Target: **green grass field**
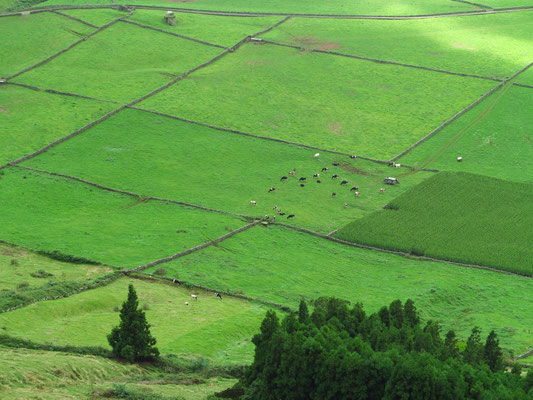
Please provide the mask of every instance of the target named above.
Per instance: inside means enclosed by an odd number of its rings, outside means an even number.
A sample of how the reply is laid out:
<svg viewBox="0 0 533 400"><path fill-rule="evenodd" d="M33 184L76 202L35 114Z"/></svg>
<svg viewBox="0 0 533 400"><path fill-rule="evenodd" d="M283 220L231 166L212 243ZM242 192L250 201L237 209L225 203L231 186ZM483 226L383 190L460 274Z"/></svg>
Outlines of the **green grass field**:
<svg viewBox="0 0 533 400"><path fill-rule="evenodd" d="M194 74L188 79L142 102L140 106L199 121L281 139L383 159L387 159L397 154L492 88L495 82L471 78L466 78L381 64L335 56L304 52L279 46L246 44L236 53Z"/></svg>
<svg viewBox="0 0 533 400"><path fill-rule="evenodd" d="M110 9L100 9L86 10L74 9L72 10L67 10L61 11L62 13L81 19L94 25L101 26L118 18L123 17L127 15L127 13L116 10Z"/></svg>
<svg viewBox="0 0 533 400"><path fill-rule="evenodd" d="M516 78L517 83L533 86L533 69L531 66L530 68Z"/></svg>
<svg viewBox="0 0 533 400"><path fill-rule="evenodd" d="M372 58L399 62L458 72L497 78L504 78L513 74L531 62L533 58L533 38L531 34L533 27L533 13L512 13L508 14L496 14L473 17L469 16L451 18L408 20L403 21L349 20L292 19L262 37L269 40L301 46L306 48L330 50Z"/></svg>
<svg viewBox="0 0 533 400"><path fill-rule="evenodd" d="M533 124L533 115L530 110L533 106L533 89L514 86L491 96L430 139L401 158L400 162L412 165L424 166L446 170L477 173L518 182L533 182L533 146L530 128ZM456 160L460 156L464 158L460 164Z"/></svg>
<svg viewBox="0 0 533 400"><path fill-rule="evenodd" d="M81 23L53 13L40 13L23 16L2 17L0 24L0 36L5 43L2 53L3 55L0 61L0 77L7 77L20 71L40 61L85 36L95 29Z"/></svg>
<svg viewBox="0 0 533 400"><path fill-rule="evenodd" d="M233 217L162 202L143 202L132 197L103 191L81 183L10 167L0 180L0 221L0 238L12 242L41 250L55 250L122 267L133 267L180 252L223 235L229 231L243 226L245 222Z"/></svg>
<svg viewBox="0 0 533 400"><path fill-rule="evenodd" d="M151 332L157 340L157 346L162 354L176 354L189 357L205 357L218 364L242 364L250 362L253 357L253 345L250 340L257 330L268 308L253 303L225 296L222 301L211 293L178 287L174 285L127 278L123 278L103 287L87 291L62 299L37 303L8 313L0 314L0 331L11 336L32 340L39 343L52 343L56 345L93 346L101 346L108 347L106 336L119 321L119 314L114 307L120 307L127 297L128 284L133 284L139 297L139 304L145 308L147 318L151 325ZM197 301L192 300L191 293L195 293L199 296Z"/></svg>
<svg viewBox="0 0 533 400"><path fill-rule="evenodd" d="M108 398L104 393L117 384L125 385L129 389L136 389L145 393L149 393L187 400L205 399L208 395L231 386L235 381L231 379L217 377L204 379L200 375L191 377L178 375L174 381L166 382L157 371L98 357L55 352L5 348L0 347L0 388L3 398L17 400L35 399L48 400L59 400L89 398L96 400Z"/></svg>
<svg viewBox="0 0 533 400"><path fill-rule="evenodd" d="M130 20L171 32L192 37L212 43L230 47L242 40L245 36L254 34L265 29L281 20L281 17L256 17L248 18L180 13L176 12L177 26L170 26L164 23L165 10L136 10Z"/></svg>
<svg viewBox="0 0 533 400"><path fill-rule="evenodd" d="M533 184L515 183L473 174L444 172L430 178L413 189L393 200L390 204L390 209L382 210L361 219L352 222L340 230L335 236L341 239L388 249L395 249L433 257L466 263L477 264L533 276L533 251L530 244L533 239L532 220L533 204L530 200L533 193Z"/></svg>
<svg viewBox="0 0 533 400"><path fill-rule="evenodd" d="M164 34L125 23L119 22L39 68L17 77L16 81L28 84L125 103L142 96L170 81L175 77L207 61L220 53L220 49Z"/></svg>
<svg viewBox="0 0 533 400"><path fill-rule="evenodd" d="M81 265L76 265L57 261L34 253L23 249L4 245L0 245L0 290L15 290L19 284L26 282L31 287L45 285L49 280L57 282L72 280L83 280L92 281L97 277L112 272L112 269L100 266L79 264ZM53 275L45 277L39 277L33 276L41 270Z"/></svg>
<svg viewBox="0 0 533 400"><path fill-rule="evenodd" d="M26 166L72 175L109 186L142 194L172 199L257 217L274 214L272 208L276 205L287 213L297 215L290 223L327 233L341 226L347 221L361 217L380 208L394 198L433 174L428 172L422 172L402 180L402 184L380 193L384 178L390 174L408 171L405 167L399 170L364 160L324 153L316 160L314 150L228 133L135 110L124 110L115 116L73 139L64 143L47 153L26 162ZM358 198L349 189L357 185L361 194ZM299 177L307 177L305 188L299 185ZM288 174L294 167L298 173L293 177ZM311 176L320 173L320 184ZM282 176L291 177L285 182L279 182ZM348 185L340 186L343 179L350 181ZM276 187L276 192L268 193L269 187ZM336 161L342 163L338 168L331 164ZM320 172L323 167L331 168L329 172ZM335 173L341 176L336 180L331 178ZM251 200L257 201L257 206L250 205ZM338 197L331 198L334 191ZM124 126L130 127L126 132Z"/></svg>
<svg viewBox="0 0 533 400"><path fill-rule="evenodd" d="M0 165L14 160L31 153L60 138L67 135L112 110L115 106L111 104L64 96L60 96L9 85L1 85L0 90L0 135L2 142L0 149Z"/></svg>
<svg viewBox="0 0 533 400"><path fill-rule="evenodd" d="M533 346L533 339L530 318L532 310L533 280L529 279L435 262L429 262L347 246L280 227L271 226L267 228L258 227L230 238L217 247L211 247L163 265L169 276L177 276L186 281L222 290L241 291L246 295L262 298L296 307L302 297L308 300L323 296L334 296L363 303L367 312L375 312L383 305L399 298L404 301L411 297L422 313L421 318L438 320L447 328L453 327L461 338L466 338L473 325L480 325L485 332L495 328L505 348L514 350L516 354Z"/></svg>

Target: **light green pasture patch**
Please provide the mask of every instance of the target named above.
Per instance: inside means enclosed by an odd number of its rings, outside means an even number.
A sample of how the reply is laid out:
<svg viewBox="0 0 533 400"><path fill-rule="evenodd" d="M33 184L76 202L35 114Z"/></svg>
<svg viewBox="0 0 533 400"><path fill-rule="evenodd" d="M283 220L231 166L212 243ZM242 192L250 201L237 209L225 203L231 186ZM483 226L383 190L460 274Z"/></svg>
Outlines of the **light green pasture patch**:
<svg viewBox="0 0 533 400"><path fill-rule="evenodd" d="M29 161L23 165L69 174L112 187L152 196L167 198L257 217L276 215L282 222L290 214L296 215L289 223L328 233L351 220L378 209L404 191L432 174L425 171L402 179L401 185L389 188L384 194L380 192L385 177L395 173L405 173L408 169L394 169L371 162L322 152L318 158L314 158L315 150L220 131L135 110L125 110L88 131ZM277 205L287 215L281 216L272 208ZM357 198L350 189L356 186L361 194ZM302 176L307 179L301 188L299 180ZM295 168L297 173L293 176L288 173ZM342 163L339 167L332 166L333 162ZM331 179L334 174L340 175L339 179ZM320 170L325 167L329 168L328 173ZM281 182L283 175L290 179ZM317 172L321 177L312 178ZM340 185L346 179L348 184ZM271 187L277 188L269 193ZM249 202L256 201L256 206Z"/></svg>
<svg viewBox="0 0 533 400"><path fill-rule="evenodd" d="M220 363L244 364L253 361L253 345L250 339L258 330L267 308L253 303L225 296L220 300L212 293L182 288L175 285L122 278L106 286L54 301L36 303L27 307L0 315L0 327L6 327L4 333L42 343L53 343L59 345L91 345L108 347L106 336L119 322L119 313L114 311L114 307L120 307L127 297L128 284L133 284L138 294L140 306L147 308L146 315L153 335L157 340L157 346L162 354L172 353L190 356L203 356ZM193 293L198 295L197 302L190 297Z"/></svg>
<svg viewBox="0 0 533 400"><path fill-rule="evenodd" d="M382 210L355 221L342 228L335 236L341 239L364 244L464 263L481 265L527 275L533 276L533 249L530 245L533 241L533 184L514 183L484 176L465 173L442 172L425 181L392 201L386 210Z"/></svg>
<svg viewBox="0 0 533 400"><path fill-rule="evenodd" d="M508 8L525 7L529 7L533 6L533 3L529 0L483 0L481 4L495 8Z"/></svg>
<svg viewBox="0 0 533 400"><path fill-rule="evenodd" d="M177 26L169 26L164 21L165 10L136 10L134 14L130 19L137 22L175 33L192 37L212 43L230 47L238 42L248 35L254 34L269 27L282 19L282 17L233 17L225 16L205 15L175 12L177 22Z"/></svg>
<svg viewBox="0 0 533 400"><path fill-rule="evenodd" d="M17 81L42 87L116 101L124 103L140 97L170 81L175 77L221 53L220 49L149 30L123 22L119 22L39 68L17 77Z"/></svg>
<svg viewBox="0 0 533 400"><path fill-rule="evenodd" d="M512 75L533 60L533 12L530 12L413 20L358 20L295 18L290 20L264 35L265 39L296 45L311 49L324 49L366 57L405 63L462 73L472 74L496 78L504 78Z"/></svg>
<svg viewBox="0 0 533 400"><path fill-rule="evenodd" d="M499 91L494 94L427 141L417 147L400 159L402 163L446 170L470 172L521 182L533 182L533 89L514 86ZM457 162L457 157L463 157L463 162Z"/></svg>
<svg viewBox="0 0 533 400"><path fill-rule="evenodd" d="M81 23L53 13L38 13L24 16L0 17L0 36L2 40L2 55L0 59L0 77L7 77L41 61L85 36L94 29Z"/></svg>
<svg viewBox="0 0 533 400"><path fill-rule="evenodd" d="M382 159L387 159L397 154L495 86L495 82L472 78L467 78L322 54L302 52L294 49L270 45L246 44L237 52L198 72L176 85L142 102L140 106L195 120L275 138Z"/></svg>
<svg viewBox="0 0 533 400"><path fill-rule="evenodd" d="M71 10L61 10L62 13L75 17L90 23L94 25L101 26L114 20L118 18L125 17L127 13L112 9L94 9L92 10L75 9Z"/></svg>
<svg viewBox="0 0 533 400"><path fill-rule="evenodd" d="M516 80L517 83L533 86L533 67L530 67L530 68L518 76ZM533 88L529 88L532 89L533 91Z"/></svg>
<svg viewBox="0 0 533 400"><path fill-rule="evenodd" d="M443 263L424 261L352 247L279 227L271 226L267 228L257 227L222 242L219 247L210 247L164 265L170 277L178 274L181 279L221 290L242 291L245 295L263 298L296 308L301 298L309 300L322 296L334 296L363 303L367 312L376 312L381 306L399 298L404 301L409 298L413 299L424 320L432 319L442 322L444 330L454 328L460 337L466 338L474 325L480 325L486 334L492 329L496 330L503 346L517 354L533 347L533 339L529 317L533 311L533 280L481 270L456 266Z"/></svg>
<svg viewBox="0 0 533 400"><path fill-rule="evenodd" d="M145 202L134 197L107 192L81 183L11 167L0 180L0 221L0 238L12 242L41 250L55 250L122 267L133 267L180 252L223 235L229 231L244 225L243 221L233 217L163 202Z"/></svg>
<svg viewBox="0 0 533 400"><path fill-rule="evenodd" d="M39 149L60 138L67 135L109 112L117 106L111 104L35 91L10 85L1 85L0 92L0 165L34 152Z"/></svg>

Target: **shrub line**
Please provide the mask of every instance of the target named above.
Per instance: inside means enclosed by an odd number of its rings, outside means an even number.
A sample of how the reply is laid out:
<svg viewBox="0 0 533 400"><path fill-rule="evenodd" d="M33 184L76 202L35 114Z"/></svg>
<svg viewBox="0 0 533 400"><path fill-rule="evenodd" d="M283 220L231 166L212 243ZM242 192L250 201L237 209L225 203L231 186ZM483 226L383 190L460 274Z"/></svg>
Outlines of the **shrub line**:
<svg viewBox="0 0 533 400"><path fill-rule="evenodd" d="M223 49L227 49L227 47L198 39L184 35L179 34L177 33L171 32L161 29L147 25L142 24L134 21L126 20L122 20L122 22L123 22L139 26L140 27L153 30L181 38L189 40L206 45Z"/></svg>
<svg viewBox="0 0 533 400"><path fill-rule="evenodd" d="M172 203L181 205L192 208L200 209L206 211L215 212L221 214L230 215L248 220L253 220L255 217L211 208L185 202L151 196L143 196L140 194L109 187L77 177L73 176L50 171L37 169L30 167L18 165L14 165L15 168L20 168L44 174L61 177L63 178L77 181L81 183L95 187L99 189L134 197L146 201L150 201L150 200L168 203Z"/></svg>
<svg viewBox="0 0 533 400"><path fill-rule="evenodd" d="M86 25L94 28L98 28L100 26L95 25L84 20L61 12L56 10L51 11L54 13L70 19L77 21Z"/></svg>
<svg viewBox="0 0 533 400"><path fill-rule="evenodd" d="M126 273L135 272L139 272L157 265L164 263L169 262L187 255L212 245L215 245L239 233L249 229L261 223L261 220L257 220L253 222L242 227L232 231L222 236L210 241L201 244L170 256L156 260L147 264L135 268L129 269L124 269L123 272Z"/></svg>
<svg viewBox="0 0 533 400"><path fill-rule="evenodd" d="M257 38L252 38L253 41L262 42L268 44L293 48L304 51L327 54L368 61L382 64L386 64L399 66L418 69L458 76L489 80L498 82L502 82L504 80L479 75L462 73L445 70L422 66L398 62L378 59L333 51L316 49L308 49L300 46L283 43Z"/></svg>
<svg viewBox="0 0 533 400"><path fill-rule="evenodd" d="M533 90L533 85L522 84L518 83L513 83L513 85L521 87L530 88L532 88Z"/></svg>
<svg viewBox="0 0 533 400"><path fill-rule="evenodd" d="M110 100L101 99L83 95L67 92L59 91L52 89L45 89L35 86L17 82L9 81L5 83L7 84L22 87L36 91L40 92L44 92L48 93L74 97L90 100L109 103L118 104L117 102Z"/></svg>
<svg viewBox="0 0 533 400"><path fill-rule="evenodd" d="M286 17L269 27L252 35L252 37L254 37L262 35L274 29L287 21L292 17L290 16L286 16Z"/></svg>
<svg viewBox="0 0 533 400"><path fill-rule="evenodd" d="M532 355L533 355L533 349L531 349L520 355L514 358L514 361L521 359L526 358Z"/></svg>
<svg viewBox="0 0 533 400"><path fill-rule="evenodd" d="M469 2L471 1L461 0L451 0L453 1L467 4L475 6L479 8L491 10L495 9L492 7L477 3Z"/></svg>
<svg viewBox="0 0 533 400"><path fill-rule="evenodd" d="M410 258L414 257L405 251L393 250L347 241L323 234L306 229L287 224L276 222L271 222L271 224L281 226L318 237L349 246L393 254ZM533 279L533 276L512 272L490 267L474 264L463 263L451 260L442 259L425 256L417 256L413 258L420 260L431 261L479 269L486 270L498 273L529 279Z"/></svg>
<svg viewBox="0 0 533 400"><path fill-rule="evenodd" d="M132 15L133 11L128 15L114 20L102 26L75 42L71 44L65 48L53 54L45 59L14 74L5 79L9 80L38 67L46 63L64 53L81 43L87 40L93 36L106 29L123 19L128 17Z"/></svg>
<svg viewBox="0 0 533 400"><path fill-rule="evenodd" d="M390 162L394 162L399 158L403 156L433 136L467 112L473 108L484 100L507 83L526 70L533 65L533 63L531 63L526 66L511 76L502 81L497 85L482 96L466 107L462 110L457 113L449 119L440 125L427 135L422 138L396 156L391 159Z"/></svg>
<svg viewBox="0 0 533 400"><path fill-rule="evenodd" d="M277 303L262 299L238 294L216 289L211 288L184 281L163 276L160 276L144 272L138 272L137 275L133 274L128 276L135 279L144 279L151 278L153 281L158 279L163 280L182 286L190 287L214 293L219 293L227 296L241 299L261 303L267 305L276 307L281 309L283 311L288 312L292 311L290 307Z"/></svg>

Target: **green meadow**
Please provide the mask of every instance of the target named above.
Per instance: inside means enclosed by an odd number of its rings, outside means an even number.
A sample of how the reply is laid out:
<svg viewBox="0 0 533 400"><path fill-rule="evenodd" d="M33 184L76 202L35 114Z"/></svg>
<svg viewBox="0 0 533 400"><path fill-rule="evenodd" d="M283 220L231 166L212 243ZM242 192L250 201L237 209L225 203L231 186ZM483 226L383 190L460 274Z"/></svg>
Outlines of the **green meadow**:
<svg viewBox="0 0 533 400"><path fill-rule="evenodd" d="M533 147L531 126L533 126L533 89L512 86L491 96L434 136L402 157L399 161L411 165L453 171L461 171L482 174L502 179L521 182L533 182ZM463 162L457 162L457 157L463 157Z"/></svg>
<svg viewBox="0 0 533 400"><path fill-rule="evenodd" d="M305 52L280 46L246 44L236 53L226 57L208 68L199 71L180 83L140 103L140 107L151 109L194 120L262 135L381 159L391 158L448 119L451 113L456 113L495 86L495 82L435 73L329 55Z"/></svg>
<svg viewBox="0 0 533 400"><path fill-rule="evenodd" d="M0 238L39 250L57 251L121 267L135 267L179 252L214 239L242 226L246 223L237 218L163 202L145 202L141 199L100 190L82 183L16 168L10 168L0 179L0 221Z"/></svg>
<svg viewBox="0 0 533 400"><path fill-rule="evenodd" d="M0 64L0 77L7 77L20 71L38 62L84 37L95 29L81 23L53 13L39 13L22 16L1 17L0 28L0 36L4 42Z"/></svg>
<svg viewBox="0 0 533 400"><path fill-rule="evenodd" d="M223 51L220 49L164 34L122 22L119 22L37 69L28 72L16 78L18 82L124 103L134 100L167 83L177 76L212 58ZM144 51L137 51L140 47Z"/></svg>
<svg viewBox="0 0 533 400"><path fill-rule="evenodd" d="M296 215L289 223L325 233L329 233L349 220L361 217L380 208L399 195L433 174L429 172L421 172L402 179L402 184L388 189L384 194L380 192L385 177L395 173L406 173L407 168L395 169L368 161L322 152L318 158L314 158L315 150L220 131L135 110L125 110L86 132L23 164L30 167L72 175L109 186L150 196L172 199L257 217L276 214L272 207L277 206L287 214L276 218L283 221L290 214ZM356 185L361 195L357 198L350 189ZM305 186L301 188L299 180L306 177ZM289 180L281 182L281 176L287 176ZM331 179L334 174L340 175L339 179ZM326 173L320 170L325 167L330 168ZM321 174L319 178L312 178L315 173ZM288 174L296 168L294 177ZM274 192L268 192L271 187L277 188ZM341 164L337 167L333 166L334 161ZM348 184L340 185L346 179ZM252 200L258 204L251 205Z"/></svg>
<svg viewBox="0 0 533 400"><path fill-rule="evenodd" d="M530 320L533 291L533 280L438 262L430 262L348 246L276 226L254 228L226 240L216 247L210 247L163 265L169 276L220 290L228 290L281 303L296 308L301 298L309 300L322 296L335 296L355 302L363 302L366 312L375 312L383 305L395 299L413 299L424 320L432 319L441 322L444 329L454 328L460 337L465 339L473 325L479 325L485 333L494 328L497 332L503 347L518 354L533 346L533 338Z"/></svg>
<svg viewBox="0 0 533 400"><path fill-rule="evenodd" d="M73 10L68 10L60 11L63 13L90 23L97 26L101 26L114 20L118 18L124 17L128 14L126 12L120 11L113 9L91 9L87 10L81 9L71 9Z"/></svg>
<svg viewBox="0 0 533 400"><path fill-rule="evenodd" d="M133 284L139 297L139 305L144 308L153 335L157 340L157 346L162 354L175 354L186 357L204 357L217 364L236 364L240 365L251 362L253 357L253 345L250 340L257 330L268 308L254 303L225 296L220 300L213 293L183 288L171 283L150 282L138 279L122 278L106 286L84 292L62 299L37 303L8 313L0 314L0 330L4 334L41 343L59 345L88 346L102 346L109 349L106 336L119 321L118 310L126 298L129 284ZM198 294L198 301L193 300L190 294Z"/></svg>
<svg viewBox="0 0 533 400"><path fill-rule="evenodd" d="M532 220L533 204L531 200L533 193L533 185L528 183L514 183L484 176L465 173L443 172L434 176L392 201L385 209L350 223L338 231L335 236L341 239L363 244L465 263L482 265L526 275L533 276L533 251L530 245L533 239Z"/></svg>
<svg viewBox="0 0 533 400"><path fill-rule="evenodd" d="M533 69L531 66L530 68L517 77L516 81L519 83L531 86L533 86Z"/></svg>
<svg viewBox="0 0 533 400"><path fill-rule="evenodd" d="M468 16L452 18L376 21L378 20L328 20L293 18L263 36L266 39L313 49L328 50L371 58L405 63L463 73L473 74L501 79L510 76L531 62L533 58L533 12L527 13L492 14L474 17Z"/></svg>
<svg viewBox="0 0 533 400"><path fill-rule="evenodd" d="M115 108L111 103L98 102L72 97L61 96L32 90L11 85L1 85L0 90L0 135L2 142L0 149L0 165L4 164L34 152L54 141L84 126Z"/></svg>

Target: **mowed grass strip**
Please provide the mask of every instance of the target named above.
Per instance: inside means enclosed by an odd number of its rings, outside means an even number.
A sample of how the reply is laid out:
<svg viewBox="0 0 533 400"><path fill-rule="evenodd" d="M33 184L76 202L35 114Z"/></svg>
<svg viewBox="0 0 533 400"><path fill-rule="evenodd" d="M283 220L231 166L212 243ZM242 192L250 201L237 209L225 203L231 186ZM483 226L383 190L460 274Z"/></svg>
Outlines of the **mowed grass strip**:
<svg viewBox="0 0 533 400"><path fill-rule="evenodd" d="M140 103L140 107L147 108L190 119L280 139L387 160L399 153L495 86L495 82L436 73L323 54L303 52L295 49L271 45L246 44L237 52L198 72L176 85Z"/></svg>
<svg viewBox="0 0 533 400"><path fill-rule="evenodd" d="M533 184L515 183L478 175L463 173L442 172L434 176L392 201L386 210L382 210L361 219L354 221L341 229L335 236L343 240L443 259L465 263L476 264L522 274L533 276L533 250L531 246L533 239L532 221L533 205L531 199L533 195Z"/></svg>
<svg viewBox="0 0 533 400"><path fill-rule="evenodd" d="M69 15L80 19L98 26L101 26L118 18L123 17L127 15L127 13L113 9L94 9L92 10L75 9L71 10L60 10L61 13Z"/></svg>
<svg viewBox="0 0 533 400"><path fill-rule="evenodd" d="M224 296L222 301L212 293L183 288L171 284L152 282L136 279L122 278L104 287L84 292L70 297L49 302L40 302L21 309L0 315L0 327L5 327L3 332L9 335L32 340L41 343L52 343L58 345L89 345L109 347L106 336L119 321L119 313L113 309L121 306L127 296L128 284L133 284L139 297L139 304L146 309L146 315L151 327L151 332L158 342L157 346L162 354L172 353L187 356L203 356L215 362L241 364L251 362L253 355L253 345L250 339L257 331L268 308L255 303ZM197 302L190 297L193 293L198 295Z"/></svg>
<svg viewBox="0 0 533 400"><path fill-rule="evenodd" d="M109 192L82 183L10 167L0 179L0 221L0 238L8 241L40 250L58 251L121 267L135 267L185 250L214 239L242 226L247 223L237 218L169 203L155 202L145 202L138 198Z"/></svg>
<svg viewBox="0 0 533 400"><path fill-rule="evenodd" d="M56 140L67 135L104 115L117 106L112 104L77 98L45 93L11 85L1 85L0 90L0 165L4 164L34 152Z"/></svg>
<svg viewBox="0 0 533 400"><path fill-rule="evenodd" d="M73 264L57 261L24 249L0 244L0 290L13 290L22 285L26 284L32 288L41 286L46 284L50 281L57 282L79 280L85 280L89 283L99 276L106 275L113 271L111 268L95 265ZM41 271L45 271L44 275Z"/></svg>
<svg viewBox="0 0 533 400"><path fill-rule="evenodd" d="M220 53L220 49L124 23L117 23L67 52L34 70L19 76L15 81L42 87L125 103L142 96L170 81L181 74L207 61Z"/></svg>
<svg viewBox="0 0 533 400"><path fill-rule="evenodd" d="M443 324L443 329L455 329L459 336L466 339L472 327L479 324L487 334L491 328L496 330L504 347L519 353L533 347L533 339L530 323L530 316L533 311L533 280L504 274L435 262L431 262L348 246L278 226L257 227L230 238L217 247L211 247L164 265L168 276L222 290L228 290L296 307L301 298L309 300L322 296L335 296L355 302L363 302L366 312L377 312L381 306L399 298L404 301L410 297L421 311L423 320L433 319Z"/></svg>
<svg viewBox="0 0 533 400"><path fill-rule="evenodd" d="M315 150L216 130L128 108L86 132L23 164L30 167L72 175L112 187L158 197L167 198L252 216L276 215L279 222L292 213L296 216L287 222L325 233L329 233L354 218L358 218L378 209L395 197L433 173L422 172L401 180L403 184L390 188L384 193L380 192L385 176L410 170L405 168L395 169L368 161L322 152L318 158L314 158ZM280 215L272 208L277 205L286 215ZM360 197L354 195L353 187L358 187ZM321 171L323 167L330 168L326 173ZM288 174L296 168L294 177ZM331 179L334 174L339 175L339 179ZM287 181L279 181L284 176L288 177ZM313 174L319 174L320 178L313 178ZM277 190L269 193L271 186ZM349 183L340 185L345 179ZM332 166L335 161L339 166ZM249 202L256 201L256 206Z"/></svg>
<svg viewBox="0 0 533 400"><path fill-rule="evenodd" d="M267 28L280 21L283 18L278 16L268 17L233 17L227 16L205 15L175 12L177 22L177 26L170 26L165 23L164 18L166 11L162 10L136 10L134 14L129 19L133 21L167 31L191 37L227 47L231 47L245 37Z"/></svg>
<svg viewBox="0 0 533 400"><path fill-rule="evenodd" d="M405 155L398 161L411 165L447 170L477 173L507 180L522 182L533 182L533 132L531 128L533 124L533 89L513 86L498 91L428 140ZM463 162L457 162L457 157L463 157Z"/></svg>
<svg viewBox="0 0 533 400"><path fill-rule="evenodd" d="M2 40L2 56L0 60L0 78L10 76L50 56L56 52L79 40L95 29L88 26L53 13L39 13L22 16L3 17L0 21L0 36Z"/></svg>
<svg viewBox="0 0 533 400"><path fill-rule="evenodd" d="M354 20L294 18L262 36L266 39L300 46L310 49L327 50L384 60L399 62L462 73L478 75L501 79L510 76L531 62L533 58L533 38L531 34L533 27L533 11L522 13L492 14L473 17L467 16L448 18L409 20Z"/></svg>

